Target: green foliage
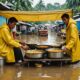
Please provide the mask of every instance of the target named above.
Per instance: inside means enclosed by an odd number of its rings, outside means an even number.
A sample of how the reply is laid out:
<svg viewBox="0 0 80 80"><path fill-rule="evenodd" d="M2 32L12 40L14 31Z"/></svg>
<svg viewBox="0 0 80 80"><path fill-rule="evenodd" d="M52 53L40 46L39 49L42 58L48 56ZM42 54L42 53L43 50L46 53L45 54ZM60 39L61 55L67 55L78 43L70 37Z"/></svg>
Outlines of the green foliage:
<svg viewBox="0 0 80 80"><path fill-rule="evenodd" d="M45 10L45 5L42 0L40 0L38 4L34 7L34 10L38 11L42 11Z"/></svg>
<svg viewBox="0 0 80 80"><path fill-rule="evenodd" d="M32 1L34 0L0 0L0 2L6 3L6 1L8 5L10 3L14 6L11 6L11 9L16 10L18 10L16 11L20 10L24 11L25 9L25 11L32 10Z"/></svg>
<svg viewBox="0 0 80 80"><path fill-rule="evenodd" d="M80 10L80 5L79 7L80 3L80 0L66 0L67 6L66 4L67 8L71 8L72 9L76 12L79 12Z"/></svg>
<svg viewBox="0 0 80 80"><path fill-rule="evenodd" d="M46 6L42 0L40 0L36 5L34 8L34 10L39 11L52 10L59 10L64 8L60 6L63 6L58 3L55 3L54 5L50 3L49 2Z"/></svg>

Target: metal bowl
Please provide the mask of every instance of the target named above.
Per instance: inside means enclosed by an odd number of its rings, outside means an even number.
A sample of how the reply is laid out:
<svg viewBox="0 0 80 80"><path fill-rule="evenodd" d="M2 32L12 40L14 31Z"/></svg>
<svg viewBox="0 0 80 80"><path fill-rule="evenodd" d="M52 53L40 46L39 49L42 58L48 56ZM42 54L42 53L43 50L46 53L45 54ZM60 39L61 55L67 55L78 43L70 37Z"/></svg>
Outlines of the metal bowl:
<svg viewBox="0 0 80 80"><path fill-rule="evenodd" d="M26 56L30 58L42 58L42 54L43 56L44 51L40 50L27 50L26 52Z"/></svg>
<svg viewBox="0 0 80 80"><path fill-rule="evenodd" d="M42 50L47 49L51 46L47 45L37 45L36 48L39 49L44 49Z"/></svg>
<svg viewBox="0 0 80 80"><path fill-rule="evenodd" d="M47 50L49 54L48 53L49 58L62 58L63 57L63 53L62 50L55 48L57 49L54 48L49 49Z"/></svg>

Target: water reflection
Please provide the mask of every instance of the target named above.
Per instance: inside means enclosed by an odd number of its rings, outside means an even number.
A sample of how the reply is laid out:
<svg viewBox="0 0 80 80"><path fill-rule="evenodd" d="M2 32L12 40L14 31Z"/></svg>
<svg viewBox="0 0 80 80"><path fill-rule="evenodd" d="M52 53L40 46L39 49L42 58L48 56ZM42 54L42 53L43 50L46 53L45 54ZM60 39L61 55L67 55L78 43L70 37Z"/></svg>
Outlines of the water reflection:
<svg viewBox="0 0 80 80"><path fill-rule="evenodd" d="M0 76L0 80L26 80L24 79L29 80L80 80L80 68L76 67L78 68L74 68L71 66L62 66L62 68L60 68L60 66L53 67L55 66L51 67L46 67L38 68L32 67L34 68L28 68L23 66L19 67L11 66L5 66L4 71L5 72L1 75Z"/></svg>
<svg viewBox="0 0 80 80"><path fill-rule="evenodd" d="M2 66L0 66L0 76L3 75L4 71L4 67Z"/></svg>
<svg viewBox="0 0 80 80"><path fill-rule="evenodd" d="M64 40L57 36L56 32L53 32L49 31L48 36L41 36L33 34L31 35L24 35L18 36L18 40L19 38L20 40L25 42L29 44L39 44L52 45L58 44L64 41Z"/></svg>
<svg viewBox="0 0 80 80"><path fill-rule="evenodd" d="M29 79L29 80L42 80L42 79L45 80L46 79L46 80L79 80L80 77L80 68L76 68L77 69L69 68L69 67L65 67L61 69L60 68L45 68L41 70L41 69L32 69L30 68L30 69L29 68L27 72L28 72L28 76L26 76L26 74L23 75L22 80L25 80L25 78ZM33 71L33 73L31 73L30 71ZM26 72L23 72L26 73ZM31 70L30 69L31 69Z"/></svg>

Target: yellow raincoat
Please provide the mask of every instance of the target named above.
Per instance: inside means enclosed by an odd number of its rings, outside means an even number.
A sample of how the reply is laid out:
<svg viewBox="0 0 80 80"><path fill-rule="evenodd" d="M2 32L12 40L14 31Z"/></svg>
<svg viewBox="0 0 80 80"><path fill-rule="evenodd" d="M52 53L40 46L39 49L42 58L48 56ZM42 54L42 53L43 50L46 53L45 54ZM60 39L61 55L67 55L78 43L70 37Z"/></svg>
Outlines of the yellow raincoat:
<svg viewBox="0 0 80 80"><path fill-rule="evenodd" d="M80 44L78 32L77 25L76 27L76 22L72 19L70 17L69 23L66 30L66 48L69 49L70 55L72 59L72 62L74 62L78 60L80 60Z"/></svg>
<svg viewBox="0 0 80 80"><path fill-rule="evenodd" d="M20 47L21 45L17 42L15 41L11 32L7 24L3 24L0 29L0 54L5 53L5 55L7 62L15 62L14 51L13 52L13 47ZM3 55L4 57L4 54Z"/></svg>

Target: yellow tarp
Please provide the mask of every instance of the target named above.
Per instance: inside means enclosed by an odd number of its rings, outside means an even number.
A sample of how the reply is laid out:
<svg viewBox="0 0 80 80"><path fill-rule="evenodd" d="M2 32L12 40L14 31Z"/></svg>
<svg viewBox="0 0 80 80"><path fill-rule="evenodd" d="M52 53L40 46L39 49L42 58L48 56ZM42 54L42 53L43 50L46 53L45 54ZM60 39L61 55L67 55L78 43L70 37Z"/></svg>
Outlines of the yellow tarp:
<svg viewBox="0 0 80 80"><path fill-rule="evenodd" d="M62 10L54 11L0 11L0 16L3 16L7 18L14 17L18 19L18 20L25 21L51 21L60 20L61 19L61 15L64 13L68 13L71 17L72 15L72 10L70 9L66 10Z"/></svg>

